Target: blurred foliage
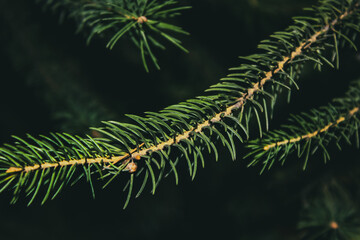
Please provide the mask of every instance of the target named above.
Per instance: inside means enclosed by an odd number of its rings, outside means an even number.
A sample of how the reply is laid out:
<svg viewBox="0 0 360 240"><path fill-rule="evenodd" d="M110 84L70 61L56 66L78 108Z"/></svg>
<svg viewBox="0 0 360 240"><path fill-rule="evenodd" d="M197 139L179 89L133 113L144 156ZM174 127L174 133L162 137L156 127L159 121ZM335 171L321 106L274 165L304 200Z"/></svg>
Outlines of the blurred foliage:
<svg viewBox="0 0 360 240"><path fill-rule="evenodd" d="M149 72L148 61L150 59L157 69L160 69L157 58L153 53L153 48L167 49L163 43L168 43L172 44L185 52L189 52L182 46L182 41L174 37L181 34L190 34L179 27L168 22L170 18L180 15L182 11L192 7L180 5L178 1L172 0L162 1L154 0L150 1L146 0L139 0L135 1L129 0L86 0L82 1L64 0L60 1L46 0L37 0L43 4L45 9L51 9L55 12L60 12L61 18L69 17L73 19L77 22L77 32L83 31L87 37L87 43L90 43L93 37L99 35L110 39L105 46L111 50L117 43L121 39L126 36L132 40L132 41L140 50L141 57L146 71Z"/></svg>
<svg viewBox="0 0 360 240"><path fill-rule="evenodd" d="M333 180L320 187L314 187L306 192L306 196L303 202L304 207L301 213L300 220L297 227L302 230L303 234L301 239L309 239L307 240L316 239L333 240L360 239L360 221L359 206L353 198L347 191L346 188L333 179Z"/></svg>

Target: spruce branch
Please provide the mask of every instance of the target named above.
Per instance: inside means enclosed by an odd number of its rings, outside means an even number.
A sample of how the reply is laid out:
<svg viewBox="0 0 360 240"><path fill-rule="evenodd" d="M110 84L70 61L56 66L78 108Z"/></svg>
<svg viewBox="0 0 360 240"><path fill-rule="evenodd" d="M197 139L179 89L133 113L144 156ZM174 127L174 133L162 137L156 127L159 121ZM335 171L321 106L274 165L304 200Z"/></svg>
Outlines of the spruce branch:
<svg viewBox="0 0 360 240"><path fill-rule="evenodd" d="M92 185L92 176L98 172L99 179L106 180L104 187L126 170L129 174L129 179L124 189L128 192L125 206L127 206L137 184L136 180L140 179L137 197L143 192L150 180L152 194L162 179L172 173L178 183L177 167L184 159L193 180L200 165L205 166L204 150L214 154L218 160L218 150L214 142L219 141L228 149L233 159L237 159L235 138L242 142L251 135L249 130L251 121L255 117L261 136L263 125L261 121L265 118L266 126L279 94L285 90L291 92L291 88L295 86L303 65L308 62L313 62L320 69L323 64L334 65L327 58L328 53L338 53L338 47L345 42L353 43L356 37L355 33L359 32L360 17L359 2L354 0L347 1L321 1L320 6L311 8L313 12L311 17L294 18L295 23L284 31L274 33L269 40L262 41L258 48L265 53L256 54L241 58L250 62L231 69L232 73L207 90L210 94L170 106L159 112L147 112L145 116L127 115L131 123L122 123L114 121L104 122L104 127L92 129L102 134L104 138L83 137L57 133L35 138L29 135L26 140L16 137L15 145L5 144L0 150L0 192L11 188L14 192L14 203L22 193L30 196L30 205L43 186L46 190L43 203L50 197L55 197L66 184L85 178Z"/></svg>
<svg viewBox="0 0 360 240"><path fill-rule="evenodd" d="M153 53L152 47L156 47L165 50L164 42L168 42L187 53L188 51L182 46L182 42L173 35L176 34L190 35L180 27L168 23L169 19L179 15L181 11L191 8L188 6L179 6L179 2L174 0L167 0L163 1L155 0L142 0L138 1L126 0L65 0L58 1L50 0L37 0L54 10L61 10L70 17L75 19L78 23L78 31L84 31L88 32L87 43L89 44L95 35L105 36L110 35L111 37L106 46L111 50L123 36L128 36L140 50L141 58L146 71L149 71L147 60L149 57L157 69L160 69L157 58Z"/></svg>
<svg viewBox="0 0 360 240"><path fill-rule="evenodd" d="M273 148L291 143L296 143L302 140L308 140L317 136L323 133L329 132L332 128L336 127L341 123L347 120L344 116L340 116L336 121L332 122L331 122L322 128L317 130L313 132L304 134L304 135L289 139L269 144L263 147L263 151L268 151ZM347 114L347 118L351 118L352 117L357 113L359 112L359 107L355 107L349 111L345 116L346 116Z"/></svg>
<svg viewBox="0 0 360 240"><path fill-rule="evenodd" d="M253 159L248 166L253 166L259 163L263 163L262 171L269 169L273 166L274 162L279 160L283 165L289 155L297 151L298 158L305 157L304 168L306 168L309 157L319 151L321 151L325 163L330 159L330 155L326 147L333 143L341 150L340 142L344 141L352 145L351 137L356 136L356 146L359 147L359 120L358 116L360 112L360 81L356 81L351 84L350 88L345 97L334 99L330 105L311 110L309 113L303 113L299 115L292 116L290 120L291 124L287 124L278 130L272 131L266 134L263 139L251 140L247 145L251 152L246 157Z"/></svg>

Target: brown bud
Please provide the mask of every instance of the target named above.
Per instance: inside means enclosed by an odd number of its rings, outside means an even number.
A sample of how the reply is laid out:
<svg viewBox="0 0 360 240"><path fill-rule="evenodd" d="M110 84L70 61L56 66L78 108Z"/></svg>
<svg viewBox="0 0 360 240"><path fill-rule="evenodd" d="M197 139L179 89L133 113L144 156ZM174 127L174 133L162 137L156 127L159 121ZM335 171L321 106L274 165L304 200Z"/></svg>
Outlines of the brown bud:
<svg viewBox="0 0 360 240"><path fill-rule="evenodd" d="M330 228L334 229L334 230L339 228L339 226L337 222L334 221L330 222L329 226L330 224Z"/></svg>
<svg viewBox="0 0 360 240"><path fill-rule="evenodd" d="M133 162L130 162L126 167L126 169L130 172L128 173L132 173L136 172L137 168L137 164Z"/></svg>
<svg viewBox="0 0 360 240"><path fill-rule="evenodd" d="M148 21L148 20L145 16L141 16L137 19L138 23L142 23L141 24Z"/></svg>

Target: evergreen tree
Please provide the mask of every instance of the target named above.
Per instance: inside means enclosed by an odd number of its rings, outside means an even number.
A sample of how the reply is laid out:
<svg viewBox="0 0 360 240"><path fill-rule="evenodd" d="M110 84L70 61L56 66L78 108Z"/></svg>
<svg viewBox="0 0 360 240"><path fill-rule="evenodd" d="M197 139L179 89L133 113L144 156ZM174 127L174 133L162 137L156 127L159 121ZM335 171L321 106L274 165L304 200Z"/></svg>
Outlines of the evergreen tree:
<svg viewBox="0 0 360 240"><path fill-rule="evenodd" d="M325 163L338 155L334 149L342 150L344 144L359 146L360 81L354 81L348 86L340 83L342 89L349 88L346 93L337 91L337 98L326 105L327 99L319 105L310 100L295 98L306 106L299 106L287 125L278 126L280 113L277 108L285 108L284 103L291 103L290 98L295 90L301 90L301 76L328 68L339 69L343 61L340 55L351 56L359 47L360 17L360 2L356 0L322 0L316 5L306 9L302 16L293 18L293 22L284 31L276 31L258 45L256 53L241 58L240 65L229 69L230 73L208 88L205 94L166 107L159 111L131 114L119 117L116 108L108 107L94 96L97 89L84 89L62 69L53 72L59 82L41 69L46 63L39 58L32 79L38 79L38 71L43 77L43 83L30 79L31 85L41 86L45 102L54 108L59 108L54 114L56 121L63 122L62 129L69 132L61 133L56 131L43 134L28 134L24 137L13 136L10 144L4 143L0 150L0 193L12 192L11 204L27 197L29 206L39 197L41 204L58 196L67 185L73 185L83 179L88 182L93 196L98 182L106 187L116 179L120 178L125 191L123 207L126 208L133 197L139 197L144 190L154 194L164 178L172 176L177 185L186 170L192 180L211 158L222 159L228 152L232 160L245 158L240 163L256 167L261 164L261 173L277 166L279 161L284 166L287 159L303 158L302 169L307 170L310 161L322 158ZM81 0L42 0L37 5L52 10L64 20L67 16L77 23L78 31L84 34L89 45L93 38L96 44L103 45L102 39L106 39L105 47L115 51L118 44L130 54L119 55L126 61L136 60L136 72L142 66L149 75L158 74L152 66L160 70L158 55L173 59L171 45L188 53L180 39L189 34L175 23L180 14L189 10L187 4L171 0ZM346 173L354 176L344 181L339 177L332 176L323 181L320 188L316 184L304 190L303 205L298 224L301 239L360 239L360 225L354 188L359 187L355 166ZM141 84L128 86L121 82L122 87L115 92L120 95L125 91L131 91L135 99L139 94ZM26 40L23 44L29 51L29 60L38 55ZM12 15L4 12L4 18L17 29L16 21ZM359 76L343 73L341 81L346 83ZM267 9L257 1L249 1L248 7ZM21 57L12 56L17 65L26 65ZM353 70L358 62L353 58L348 66ZM113 94L112 84L108 82L103 84ZM314 93L319 94L325 91L327 86L322 86ZM116 62L116 67L121 74L122 65ZM133 81L131 76L126 76L125 81ZM291 176L285 176L283 181L291 180ZM94 124L88 131L83 127ZM343 176L340 168L336 176ZM165 62L165 68L173 64ZM316 107L307 111L307 106ZM158 49L167 50L163 54ZM46 52L50 58L56 57ZM109 101L115 102L116 96ZM136 51L138 57L132 57Z"/></svg>

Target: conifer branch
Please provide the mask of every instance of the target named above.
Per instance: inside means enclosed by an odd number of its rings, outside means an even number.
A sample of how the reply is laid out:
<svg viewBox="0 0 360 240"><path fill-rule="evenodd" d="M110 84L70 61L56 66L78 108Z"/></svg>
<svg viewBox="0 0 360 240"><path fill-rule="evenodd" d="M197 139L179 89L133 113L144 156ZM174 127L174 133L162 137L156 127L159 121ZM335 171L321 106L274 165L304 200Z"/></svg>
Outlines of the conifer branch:
<svg viewBox="0 0 360 240"><path fill-rule="evenodd" d="M333 127L335 127L346 120L346 119L343 115L336 120L337 121L331 122L322 128L310 133L304 134L304 135L289 139L273 143L266 145L263 149L264 151L268 151L273 148L284 145L292 143L296 143L303 140L307 140L315 137L322 133L326 133L328 131ZM347 115L348 117L346 118L350 118L352 117L360 110L359 107L354 107L353 109L349 111Z"/></svg>
<svg viewBox="0 0 360 240"><path fill-rule="evenodd" d="M103 161L115 164L129 157L138 158L147 155L148 151L154 152L163 150L167 146L177 144L184 140L191 138L191 133L201 133L205 128L210 127L212 124L223 120L223 118L232 115L233 111L243 107L248 99L253 98L255 93L261 91L266 83L271 80L274 75L283 70L285 65L292 62L296 57L302 54L303 50L309 48L313 43L317 41L319 36L327 32L341 20L353 12L351 9L351 11L347 11L334 20L329 24L325 25L322 29L318 31L309 38L301 43L290 55L283 58L283 60L277 63L278 68L264 73L265 77L260 80L259 82L255 83L243 93L241 97L236 99L235 103L227 107L226 110L220 112L210 119L203 122L179 135L174 138L170 138L169 140L147 148L143 148L137 152L133 149L130 154L114 157ZM20 168L14 168L7 170L10 172L30 171L32 170L49 168L59 166L56 164L47 164L32 166L24 169ZM85 164L85 159L81 159L79 160L74 160L70 163L67 161L62 162L63 165L68 165ZM101 162L102 158L97 159L87 159L88 164Z"/></svg>
<svg viewBox="0 0 360 240"><path fill-rule="evenodd" d="M341 150L340 144L342 139L352 145L351 137L356 135L356 146L359 147L359 120L358 115L360 112L360 81L352 83L349 90L344 98L333 99L333 103L318 109L314 109L308 113L304 113L291 118L292 124L284 125L282 129L270 132L262 139L250 141L246 146L252 150L245 158L253 158L249 166L253 166L260 162L263 164L262 171L271 168L275 161L279 161L283 164L290 154L296 151L299 158L305 157L304 168L306 168L309 157L319 151L321 151L325 162L330 159L330 155L326 147L331 143L335 143L337 147Z"/></svg>
<svg viewBox="0 0 360 240"><path fill-rule="evenodd" d="M180 27L167 23L169 19L181 14L181 11L191 8L188 6L179 6L179 2L175 0L167 0L163 1L155 0L142 0L138 1L118 0L62 0L58 1L50 0L38 0L54 10L60 9L70 17L75 19L78 23L78 31L86 31L91 30L88 34L87 43L89 44L92 39L95 35L108 35L112 36L106 46L111 50L122 37L128 36L140 50L142 61L146 71L150 71L147 62L149 57L157 69L160 69L157 59L153 53L152 48L155 47L165 50L165 47L162 42L168 42L185 52L189 52L182 46L182 42L172 35L179 34L190 35Z"/></svg>
<svg viewBox="0 0 360 240"><path fill-rule="evenodd" d="M10 173L25 172L25 173L38 170L41 169L54 168L59 167L76 165L95 164L105 164L110 163L114 164L115 163L123 160L129 156L127 155L123 155L125 156L114 156L110 158L106 158L100 157L92 159L82 158L84 159L68 160L70 161L65 160L54 163L48 163L48 162L41 164L36 164L32 166L26 166L22 168L16 167L11 167L6 170L6 173ZM140 160L137 156L132 159ZM130 152L133 153L137 150L135 149ZM126 165L129 161L129 159L126 163Z"/></svg>
<svg viewBox="0 0 360 240"><path fill-rule="evenodd" d="M234 138L242 142L250 136L249 123L255 117L262 135L262 119L268 120L279 94L285 89L290 90L294 86L304 64L312 60L319 69L324 63L333 65L326 57L326 51L337 52L339 43L347 41L356 47L347 35L360 32L360 19L359 2L354 0L337 2L321 1L321 6L312 8L313 17L295 17L295 23L285 31L275 33L270 40L262 41L258 48L266 52L242 58L252 63L229 69L235 71L207 90L215 94L195 98L166 108L158 113L147 112L145 117L127 115L135 123L123 123L112 121L104 122L104 127L92 129L102 134L104 138L79 137L66 134L51 134L51 137L43 136L36 138L29 135L27 140L16 137L15 145L6 144L0 150L0 192L11 187L14 191L13 203L17 200L22 191L31 196L30 205L42 186L48 186L43 202L51 196L55 197L65 185L71 181L78 166L84 170L74 182L83 177L92 185L92 175L97 172L101 179L108 179L105 186L121 173L127 170L130 176L125 189L129 192L124 206L127 205L135 187L135 179L142 178L137 196L144 190L149 180L154 194L161 179L172 172L178 184L177 166L181 159L185 159L191 178L195 177L200 160L202 166L205 166L204 150L206 149L218 159L218 152L214 142L218 140L229 149L232 158L236 159L236 146ZM336 45L332 44L335 37Z"/></svg>

